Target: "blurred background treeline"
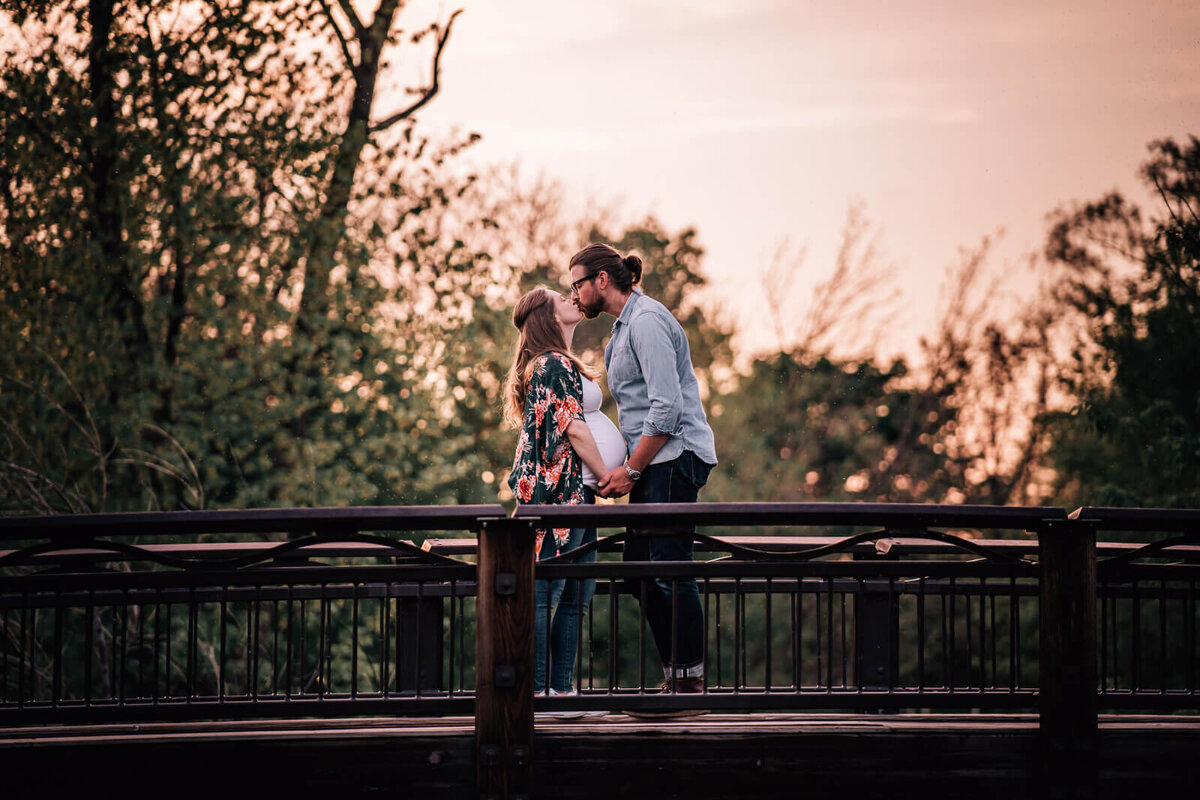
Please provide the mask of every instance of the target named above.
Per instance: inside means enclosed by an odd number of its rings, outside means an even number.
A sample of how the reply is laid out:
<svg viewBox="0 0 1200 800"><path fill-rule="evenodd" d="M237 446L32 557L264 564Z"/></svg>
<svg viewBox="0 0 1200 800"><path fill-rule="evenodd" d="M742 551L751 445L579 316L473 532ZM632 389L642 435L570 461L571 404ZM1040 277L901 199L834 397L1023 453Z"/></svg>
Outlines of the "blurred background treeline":
<svg viewBox="0 0 1200 800"><path fill-rule="evenodd" d="M148 2L144 0L0 0L0 513L61 513L190 508L476 503L500 499L516 436L500 425L500 390L515 338L509 315L519 293L540 283L563 287L569 254L591 240L643 255L646 292L676 310L688 333L722 458L705 500L813 500L1200 507L1200 139L1150 141L1140 176L1155 201L1140 209L1117 192L1048 209L1044 251L1031 257L1041 286L1016 308L995 302L998 271L986 241L965 249L947 272L942 309L917 353L884 358L898 276L877 248L875 228L862 207L848 209L836 262L804 305L790 301L796 283L808 281L802 250L781 246L770 264L746 263L747 291L763 292L762 316L780 342L772 352L742 352L706 282L702 230L671 230L653 218L627 219L618 208L571 199L552 176L529 176L514 164L470 170L464 155L479 134L430 139L417 124L421 109L438 98L441 53L454 46L452 12L438 19L405 18L400 0L382 0L371 17L335 0ZM597 366L608 324L582 326L576 343Z"/></svg>

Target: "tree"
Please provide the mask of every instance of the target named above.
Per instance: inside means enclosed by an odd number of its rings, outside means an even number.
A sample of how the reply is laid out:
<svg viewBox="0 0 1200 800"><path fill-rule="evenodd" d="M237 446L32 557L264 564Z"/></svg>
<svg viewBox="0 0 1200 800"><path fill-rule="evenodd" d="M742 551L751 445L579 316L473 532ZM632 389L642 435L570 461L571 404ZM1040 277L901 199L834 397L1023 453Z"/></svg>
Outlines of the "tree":
<svg viewBox="0 0 1200 800"><path fill-rule="evenodd" d="M783 311L804 258L804 249L792 252L782 245L764 276L765 304L775 324L780 350L757 357L734 387L713 403L714 431L723 465L711 478L711 496L727 500L897 500L913 502L940 498L948 486L941 437L955 425L943 387L922 383L902 358L881 365L870 351L866 331L884 331L895 295L888 287L890 269L881 262L876 238L860 207L850 207L831 276L815 286L808 306L789 310L790 325L785 324Z"/></svg>
<svg viewBox="0 0 1200 800"><path fill-rule="evenodd" d="M4 56L0 140L7 158L0 165L0 363L3 471L18 494L4 494L5 509L108 510L167 506L419 501L441 495L412 476L442 462L429 441L439 433L450 389L431 370L448 331L464 324L461 290L478 258L436 226L471 180L449 174L445 163L476 137L437 145L413 133L415 113L438 92L439 62L454 16L401 41L398 2L383 3L369 22L354 15L351 4L218 0L202 3L63 2L3 6L29 45ZM402 106L374 116L375 87L391 53L400 46L426 49L433 73Z"/></svg>
<svg viewBox="0 0 1200 800"><path fill-rule="evenodd" d="M1152 142L1140 175L1160 203L1148 217L1115 191L1095 201L1061 209L1055 216L1046 247L1047 256L1061 273L1060 306L1077 314L1079 332L1072 355L1072 369L1063 378L1076 401L1071 411L1052 417L1056 437L1053 452L1060 492L1092 505L1124 505L1188 507L1200 506L1200 486L1195 477L1200 466L1200 376L1195 368L1200 359L1200 143L1194 135L1182 144L1170 139Z"/></svg>
<svg viewBox="0 0 1200 800"><path fill-rule="evenodd" d="M1049 389L1054 372L1044 315L1031 311L1009 322L991 302L996 287L989 284L989 241L964 253L950 272L939 318L931 336L923 339L916 367L901 358L885 364L865 346L864 331L885 331L894 295L888 292L889 269L880 263L876 244L860 209L852 207L831 277L814 288L809 306L794 313L795 328L784 329L781 313L773 312L780 341L794 344L755 359L736 387L714 404L715 429L724 466L712 477L713 494L725 499L850 500L1008 504L1043 500L1040 479L1048 439L1041 418L1054 399ZM802 257L775 259L766 276L768 310L781 308Z"/></svg>

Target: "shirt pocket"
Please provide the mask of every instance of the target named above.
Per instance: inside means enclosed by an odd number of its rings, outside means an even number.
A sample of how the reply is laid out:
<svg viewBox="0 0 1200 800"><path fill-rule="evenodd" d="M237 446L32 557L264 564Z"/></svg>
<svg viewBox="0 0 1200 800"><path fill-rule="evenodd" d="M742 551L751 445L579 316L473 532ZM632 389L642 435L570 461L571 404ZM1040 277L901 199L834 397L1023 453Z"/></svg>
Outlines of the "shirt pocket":
<svg viewBox="0 0 1200 800"><path fill-rule="evenodd" d="M623 384L631 382L640 381L642 377L640 368L627 342L623 343L614 348L608 369L610 386Z"/></svg>

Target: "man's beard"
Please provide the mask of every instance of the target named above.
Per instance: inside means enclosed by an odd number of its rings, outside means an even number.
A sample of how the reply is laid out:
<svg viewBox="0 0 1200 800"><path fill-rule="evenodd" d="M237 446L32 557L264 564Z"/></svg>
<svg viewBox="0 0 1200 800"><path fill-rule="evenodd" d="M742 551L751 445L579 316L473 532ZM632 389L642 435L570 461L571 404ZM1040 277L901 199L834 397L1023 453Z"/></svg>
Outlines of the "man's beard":
<svg viewBox="0 0 1200 800"><path fill-rule="evenodd" d="M603 309L603 298L596 298L594 302L590 304L584 304L581 300L577 305L587 319L594 319L599 316Z"/></svg>

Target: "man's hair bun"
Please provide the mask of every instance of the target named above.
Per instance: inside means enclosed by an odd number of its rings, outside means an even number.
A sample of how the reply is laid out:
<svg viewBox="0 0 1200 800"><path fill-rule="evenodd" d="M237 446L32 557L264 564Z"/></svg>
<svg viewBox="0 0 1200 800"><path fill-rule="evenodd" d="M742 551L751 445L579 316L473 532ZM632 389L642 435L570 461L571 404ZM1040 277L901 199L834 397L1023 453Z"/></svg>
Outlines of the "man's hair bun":
<svg viewBox="0 0 1200 800"><path fill-rule="evenodd" d="M629 273L632 279L631 282L634 285L640 283L643 267L641 258L636 255L632 254L625 256L622 260L622 265Z"/></svg>

